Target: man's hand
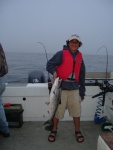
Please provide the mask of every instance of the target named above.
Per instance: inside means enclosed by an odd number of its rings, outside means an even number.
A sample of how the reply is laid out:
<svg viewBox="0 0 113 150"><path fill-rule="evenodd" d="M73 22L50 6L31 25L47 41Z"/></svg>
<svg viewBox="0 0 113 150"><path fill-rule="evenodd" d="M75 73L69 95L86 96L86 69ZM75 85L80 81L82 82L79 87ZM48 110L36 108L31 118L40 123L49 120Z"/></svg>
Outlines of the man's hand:
<svg viewBox="0 0 113 150"><path fill-rule="evenodd" d="M81 101L85 100L84 99L84 96L81 96Z"/></svg>

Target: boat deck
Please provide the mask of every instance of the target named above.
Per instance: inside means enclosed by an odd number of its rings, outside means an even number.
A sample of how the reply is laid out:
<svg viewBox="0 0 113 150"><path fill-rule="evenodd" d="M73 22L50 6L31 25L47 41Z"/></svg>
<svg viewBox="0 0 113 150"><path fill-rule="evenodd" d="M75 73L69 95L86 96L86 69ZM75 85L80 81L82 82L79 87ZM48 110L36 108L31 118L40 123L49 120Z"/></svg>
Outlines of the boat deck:
<svg viewBox="0 0 113 150"><path fill-rule="evenodd" d="M9 138L5 138L0 135L0 150L47 150L45 149L52 150L64 150L62 149L69 150L75 150L73 149L80 150L97 150L97 143L98 137L103 131L101 130L101 126L100 124L96 124L92 121L81 121L81 130L84 136L85 140L83 143L78 143L76 140L74 133L74 126L73 121L63 121L59 122L59 126L58 131L56 138L56 141L52 143L48 141L48 136L50 132L51 131L46 131L43 126L43 122L38 122L24 122L23 126L20 128L10 128L10 132L11 136Z"/></svg>

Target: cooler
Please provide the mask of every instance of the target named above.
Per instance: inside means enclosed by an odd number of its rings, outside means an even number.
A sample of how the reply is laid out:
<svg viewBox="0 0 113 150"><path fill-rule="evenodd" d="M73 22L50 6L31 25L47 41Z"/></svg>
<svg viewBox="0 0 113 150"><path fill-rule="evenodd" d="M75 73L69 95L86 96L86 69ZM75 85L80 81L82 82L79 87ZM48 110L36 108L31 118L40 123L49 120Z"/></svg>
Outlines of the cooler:
<svg viewBox="0 0 113 150"><path fill-rule="evenodd" d="M21 104L11 104L10 106L6 107L4 107L5 112L7 121L10 128L11 127L21 127L23 124L23 111L24 111Z"/></svg>

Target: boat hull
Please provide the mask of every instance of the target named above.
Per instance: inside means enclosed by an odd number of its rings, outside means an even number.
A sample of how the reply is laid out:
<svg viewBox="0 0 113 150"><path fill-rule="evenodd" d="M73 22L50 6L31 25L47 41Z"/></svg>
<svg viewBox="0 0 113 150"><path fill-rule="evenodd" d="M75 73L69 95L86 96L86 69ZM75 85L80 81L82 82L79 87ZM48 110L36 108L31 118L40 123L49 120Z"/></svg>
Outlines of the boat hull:
<svg viewBox="0 0 113 150"><path fill-rule="evenodd" d="M49 94L48 87L47 83L37 83L39 84L35 84L19 85L10 85L10 84L6 86L6 89L3 95L3 103L20 104L21 104L24 110L23 115L23 120L26 121L44 121L48 119L49 118L48 109L48 105L44 104L49 101ZM82 111L81 112L81 120L84 121L90 121L94 120L94 115L96 110L98 99L98 97L93 99L92 96L102 91L100 89L98 86L86 86L86 95L84 100L81 104ZM72 120L72 119L69 115L67 109L63 120Z"/></svg>

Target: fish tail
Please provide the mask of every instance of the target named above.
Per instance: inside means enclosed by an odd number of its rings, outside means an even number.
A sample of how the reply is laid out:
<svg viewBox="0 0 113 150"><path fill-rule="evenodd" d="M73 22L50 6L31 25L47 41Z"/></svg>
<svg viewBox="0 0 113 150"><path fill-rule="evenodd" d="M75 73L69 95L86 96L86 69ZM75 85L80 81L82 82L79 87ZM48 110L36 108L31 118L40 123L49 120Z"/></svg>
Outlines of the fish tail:
<svg viewBox="0 0 113 150"><path fill-rule="evenodd" d="M52 124L52 121L51 120L47 120L43 125L50 124Z"/></svg>

